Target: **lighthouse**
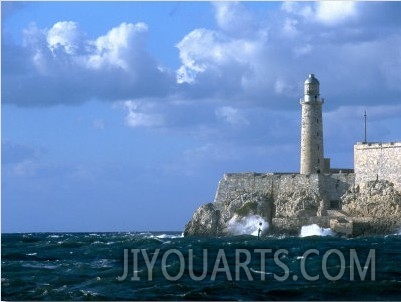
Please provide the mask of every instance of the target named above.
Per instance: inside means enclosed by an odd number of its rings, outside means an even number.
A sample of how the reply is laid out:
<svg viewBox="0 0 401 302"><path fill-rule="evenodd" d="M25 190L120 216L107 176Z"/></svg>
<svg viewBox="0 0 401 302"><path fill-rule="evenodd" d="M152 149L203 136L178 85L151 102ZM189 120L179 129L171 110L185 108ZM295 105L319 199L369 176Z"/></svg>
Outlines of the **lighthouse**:
<svg viewBox="0 0 401 302"><path fill-rule="evenodd" d="M323 134L322 107L324 99L320 97L320 93L319 89L320 83L314 75L310 73L304 84L304 96L300 101L302 108L301 135L301 149L300 172L302 174L325 173L330 171L330 164L329 159L324 159Z"/></svg>

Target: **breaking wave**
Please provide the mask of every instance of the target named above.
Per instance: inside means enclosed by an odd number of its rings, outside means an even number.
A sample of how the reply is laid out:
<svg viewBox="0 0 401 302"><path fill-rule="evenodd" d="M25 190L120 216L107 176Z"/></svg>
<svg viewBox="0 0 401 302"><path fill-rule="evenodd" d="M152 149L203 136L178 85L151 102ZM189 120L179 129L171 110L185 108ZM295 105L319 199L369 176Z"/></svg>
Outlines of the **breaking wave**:
<svg viewBox="0 0 401 302"><path fill-rule="evenodd" d="M258 235L259 223L262 223L261 230L262 228L262 233L266 231L269 227L269 223L259 215L251 215L244 217L239 218L236 214L228 222L228 230L230 234L235 235L244 235L246 234L256 236Z"/></svg>
<svg viewBox="0 0 401 302"><path fill-rule="evenodd" d="M154 237L162 239L167 239L165 238L170 239L181 238L185 237L183 235L183 233L180 235L164 234L159 235L155 236Z"/></svg>
<svg viewBox="0 0 401 302"><path fill-rule="evenodd" d="M311 224L313 225L302 226L300 234L300 237L317 236L335 236L336 234L329 228L323 228L319 226L316 224Z"/></svg>

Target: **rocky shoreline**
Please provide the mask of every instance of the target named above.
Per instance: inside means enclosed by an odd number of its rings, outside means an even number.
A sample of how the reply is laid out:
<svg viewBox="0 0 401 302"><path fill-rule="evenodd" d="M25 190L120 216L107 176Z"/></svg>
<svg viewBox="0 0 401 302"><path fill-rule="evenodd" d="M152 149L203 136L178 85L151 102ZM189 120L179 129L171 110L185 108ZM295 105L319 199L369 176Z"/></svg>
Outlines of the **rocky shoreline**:
<svg viewBox="0 0 401 302"><path fill-rule="evenodd" d="M258 217L270 226L264 229L263 235L272 234L284 234L295 235L299 234L302 226L316 224L323 228L330 228L339 235L352 236L393 234L401 229L401 193L394 188L394 184L386 180L376 180L356 185L352 182L352 176L296 175L261 174L243 173L245 174L225 175L219 184L214 203L205 204L198 208L184 228L184 236L196 236L211 237L235 235L230 227L233 222L241 222L245 217ZM332 208L334 199L336 208Z"/></svg>

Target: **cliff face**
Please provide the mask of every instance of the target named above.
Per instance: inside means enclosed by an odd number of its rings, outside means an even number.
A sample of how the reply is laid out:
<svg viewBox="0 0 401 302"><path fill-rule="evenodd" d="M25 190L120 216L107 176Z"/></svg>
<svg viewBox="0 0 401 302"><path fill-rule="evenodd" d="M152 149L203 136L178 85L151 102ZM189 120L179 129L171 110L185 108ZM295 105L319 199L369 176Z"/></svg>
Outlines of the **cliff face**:
<svg viewBox="0 0 401 302"><path fill-rule="evenodd" d="M269 232L297 234L303 225L315 223L323 227L332 227L348 235L387 233L401 227L401 194L395 189L393 184L385 180L369 182L354 186L354 174L340 174L332 175L314 174L310 175L290 174L267 174L244 173L240 174L226 174L219 183L214 202L206 204L197 209L189 223L185 227L184 236L224 236L233 234L231 224L236 221L240 221L247 217L254 216L270 224ZM329 209L332 203L342 206L342 211Z"/></svg>

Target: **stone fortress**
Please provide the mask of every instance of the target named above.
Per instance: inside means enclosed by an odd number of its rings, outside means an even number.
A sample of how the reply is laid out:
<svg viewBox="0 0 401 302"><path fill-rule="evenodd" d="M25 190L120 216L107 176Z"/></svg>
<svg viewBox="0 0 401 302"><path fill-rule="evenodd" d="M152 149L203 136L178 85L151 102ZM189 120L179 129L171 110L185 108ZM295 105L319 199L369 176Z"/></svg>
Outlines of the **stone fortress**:
<svg viewBox="0 0 401 302"><path fill-rule="evenodd" d="M401 228L401 142L378 143L368 142L357 142L354 147L354 169L331 169L329 159L324 156L322 107L325 101L320 96L320 83L314 75L310 74L304 83L304 96L300 102L302 108L300 173L235 173L225 174L219 183L214 202L203 205L197 209L192 218L185 227L184 236L221 236L230 235L230 222L252 215L258 215L269 223L269 228L264 232L283 234L299 234L301 226L315 224L325 228L329 227L337 233L348 236L394 233Z"/></svg>

